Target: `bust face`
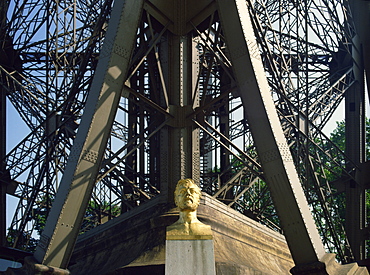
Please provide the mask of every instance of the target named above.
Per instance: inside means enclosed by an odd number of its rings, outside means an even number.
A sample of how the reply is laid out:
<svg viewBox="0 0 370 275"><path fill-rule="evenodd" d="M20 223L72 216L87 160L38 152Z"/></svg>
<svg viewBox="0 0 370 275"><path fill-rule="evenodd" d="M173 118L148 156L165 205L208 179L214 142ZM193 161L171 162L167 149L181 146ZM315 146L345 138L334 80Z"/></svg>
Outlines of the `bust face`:
<svg viewBox="0 0 370 275"><path fill-rule="evenodd" d="M196 210L199 204L201 195L200 188L194 183L192 179L186 179L184 180L180 180L177 185L176 187L175 194L175 202L177 206L178 206L180 210L189 210L193 211Z"/></svg>

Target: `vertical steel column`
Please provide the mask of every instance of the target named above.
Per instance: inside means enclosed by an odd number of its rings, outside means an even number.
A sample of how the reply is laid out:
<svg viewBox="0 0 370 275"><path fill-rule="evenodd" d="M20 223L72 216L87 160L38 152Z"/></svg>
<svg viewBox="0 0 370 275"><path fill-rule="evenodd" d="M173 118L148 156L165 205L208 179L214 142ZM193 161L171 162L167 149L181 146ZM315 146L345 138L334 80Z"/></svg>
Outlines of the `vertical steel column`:
<svg viewBox="0 0 370 275"><path fill-rule="evenodd" d="M135 43L137 29L141 16L143 1L133 0L116 1L113 10L103 48L100 54L99 61L79 129L69 157L68 163L59 188L43 233L34 255L36 259L46 265L57 267L66 268L74 246L86 208L90 198L107 144L113 122L127 75L130 59Z"/></svg>
<svg viewBox="0 0 370 275"><path fill-rule="evenodd" d="M293 258L297 265L315 263L324 257L325 251L302 189L297 172L278 117L265 73L250 18L246 1L242 0L218 0L218 11L232 62L234 72L241 95L246 114L256 146L259 158L263 167L265 177L281 222L284 233Z"/></svg>
<svg viewBox="0 0 370 275"><path fill-rule="evenodd" d="M346 92L345 97L345 138L346 136L345 147L346 155L357 165L365 161L365 111L364 98L365 94L364 89L364 71L362 62L363 58L361 51L361 45L358 35L352 39L352 56L354 64L353 69L356 81ZM362 232L365 226L365 192L364 187L357 182L352 181L345 186L346 198L346 231L353 255L356 261L365 259L365 241ZM356 167L347 165L346 169L350 171Z"/></svg>
<svg viewBox="0 0 370 275"><path fill-rule="evenodd" d="M0 174L3 179L3 175L6 171L6 163L2 162L6 155L6 93L5 89L0 88ZM6 246L6 193L7 183L0 180L0 246ZM0 43L1 41L0 50L0 54L4 54L2 48L6 42L5 43L6 35L6 31L5 33L7 23L6 16L9 4L5 1L0 2Z"/></svg>
<svg viewBox="0 0 370 275"><path fill-rule="evenodd" d="M169 148L168 157L168 176L167 181L168 199L169 203L173 201L173 194L175 186L178 180L182 178L192 178L199 183L200 175L199 129L194 128L191 119L187 117L199 103L198 95L196 85L197 76L199 68L197 67L199 62L193 62L193 59L197 59L196 49L191 35L181 36L176 34L168 33L168 51L169 57L166 63L167 81L169 84L169 108L170 112L175 118L169 122L168 132L168 143L162 145ZM181 6L178 11L182 11ZM163 193L163 188L160 189Z"/></svg>
<svg viewBox="0 0 370 275"><path fill-rule="evenodd" d="M6 163L2 161L6 155L6 91L0 87L0 175L6 174ZM0 246L6 246L6 195L7 183L3 181L0 181Z"/></svg>

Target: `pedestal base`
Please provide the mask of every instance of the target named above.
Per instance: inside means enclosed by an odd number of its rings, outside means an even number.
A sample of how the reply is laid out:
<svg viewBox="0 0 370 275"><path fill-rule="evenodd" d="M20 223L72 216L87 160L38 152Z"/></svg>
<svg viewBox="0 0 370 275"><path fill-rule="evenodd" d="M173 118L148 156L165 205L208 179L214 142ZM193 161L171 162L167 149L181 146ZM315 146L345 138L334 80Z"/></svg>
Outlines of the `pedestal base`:
<svg viewBox="0 0 370 275"><path fill-rule="evenodd" d="M172 224L178 220L178 211L163 203L161 197L157 197L137 208L105 223L80 236L68 268L72 274L109 275L165 274L166 242L166 227ZM198 217L200 221L211 226L212 230L216 267L216 274L230 274L234 275L257 274L269 275L274 274L289 274L289 271L294 265L283 235L269 229L245 216L204 193L198 211Z"/></svg>
<svg viewBox="0 0 370 275"><path fill-rule="evenodd" d="M214 248L213 244L213 240L166 240L166 248L165 271L165 275L170 275L174 274L181 275L197 274L204 275L216 275L215 267Z"/></svg>
<svg viewBox="0 0 370 275"><path fill-rule="evenodd" d="M335 261L335 254L331 253L327 253L320 261L314 263L303 265L299 265L294 267L290 270L291 274L296 275L309 275L313 274L318 275L345 275L349 274L358 275L367 275L369 274L366 267L361 267L356 264L358 263L353 263L341 265Z"/></svg>

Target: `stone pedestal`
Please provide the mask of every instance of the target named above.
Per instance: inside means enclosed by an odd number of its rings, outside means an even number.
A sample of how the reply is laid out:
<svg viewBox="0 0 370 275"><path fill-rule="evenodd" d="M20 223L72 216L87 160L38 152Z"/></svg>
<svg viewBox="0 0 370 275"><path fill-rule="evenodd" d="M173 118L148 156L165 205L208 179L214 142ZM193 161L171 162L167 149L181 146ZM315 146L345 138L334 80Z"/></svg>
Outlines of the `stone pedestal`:
<svg viewBox="0 0 370 275"><path fill-rule="evenodd" d="M71 274L108 275L133 275L142 274L161 275L165 274L166 243L166 228L178 220L178 210L172 208L159 196L135 209L93 229L79 237L69 267ZM249 275L261 274L265 275L278 274L290 274L289 270L294 266L291 256L283 235L269 229L245 216L206 194L203 194L198 210L198 219L205 224L210 225L212 229L216 274Z"/></svg>
<svg viewBox="0 0 370 275"><path fill-rule="evenodd" d="M215 266L214 249L213 240L166 240L165 274L170 275L174 274L181 275L197 274L202 275L216 275Z"/></svg>

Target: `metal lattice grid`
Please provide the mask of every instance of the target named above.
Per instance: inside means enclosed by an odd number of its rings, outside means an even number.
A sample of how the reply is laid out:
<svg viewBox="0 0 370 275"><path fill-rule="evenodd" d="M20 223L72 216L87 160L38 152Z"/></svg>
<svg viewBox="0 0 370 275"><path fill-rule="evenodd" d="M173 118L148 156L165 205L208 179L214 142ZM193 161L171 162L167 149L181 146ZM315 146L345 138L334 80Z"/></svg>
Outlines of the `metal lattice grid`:
<svg viewBox="0 0 370 275"><path fill-rule="evenodd" d="M1 87L30 129L30 134L6 155L7 179L18 183L13 195L20 199L9 232L16 236L11 246L24 248L38 229L35 219L47 214L57 189L83 111L85 102L109 18L112 1L76 1L64 2L8 1L7 22L2 25L3 52L12 57L1 63ZM336 253L344 261L344 250L349 250L338 212L344 205L336 196L336 188L330 183L343 176L352 177L351 171L346 171L345 166L350 160L334 145L326 147L330 142L321 131L342 100L345 92L353 82L350 53L353 30L350 11L346 1L257 1L250 5L250 11L264 64L279 116L311 208L327 249ZM169 41L167 26L162 25L148 12L144 12L137 34L136 49L131 62L131 67L113 127L110 140L82 230L85 231L141 204L160 194L161 170L162 166L159 149L168 124L172 117L168 110L168 84L165 79L166 53ZM204 190L233 208L279 231L279 222L268 191L235 83L217 12L215 12L200 25L194 27L191 36L199 62L196 92L199 98L199 107L187 116L200 131L201 186ZM330 180L326 171L330 171Z"/></svg>

